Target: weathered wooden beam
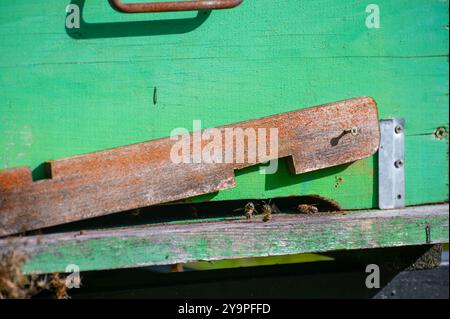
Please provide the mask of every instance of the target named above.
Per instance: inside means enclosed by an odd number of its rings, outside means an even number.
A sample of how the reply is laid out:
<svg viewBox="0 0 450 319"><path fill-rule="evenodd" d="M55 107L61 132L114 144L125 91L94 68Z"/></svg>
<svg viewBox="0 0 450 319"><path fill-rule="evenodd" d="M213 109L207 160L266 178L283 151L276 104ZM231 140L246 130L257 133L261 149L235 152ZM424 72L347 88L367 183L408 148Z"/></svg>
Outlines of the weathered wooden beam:
<svg viewBox="0 0 450 319"><path fill-rule="evenodd" d="M240 169L277 158L291 157L293 173L297 174L351 162L372 155L379 147L378 111L375 101L367 96L353 99L244 122L218 128L220 143L218 147L221 158L208 162L202 156L205 148L211 142L200 136L201 132L184 134L178 139L186 139L190 153L186 162L179 163L173 160L173 150L180 141L166 138L48 162L47 169L51 178L33 182L29 167L0 170L0 236L56 225L117 212L168 202L235 187L234 170ZM254 144L246 134L241 140L237 137L227 138L228 132L235 132L253 130ZM238 159L238 150L242 146L242 158ZM276 140L276 152L271 151L272 145ZM272 129L277 129L277 139L272 134Z"/></svg>
<svg viewBox="0 0 450 319"><path fill-rule="evenodd" d="M82 271L124 268L157 265L167 265L197 261L206 261L268 256L341 250L361 249L442 243L448 242L449 236L448 224L449 218L449 204L441 204L406 208L387 211L359 211L334 214L321 214L313 216L297 215L274 215L270 222L264 223L260 218L216 221L197 223L193 222L110 229L0 239L0 253L4 254L12 249L28 258L22 270L29 273L63 272L68 264L77 264Z"/></svg>

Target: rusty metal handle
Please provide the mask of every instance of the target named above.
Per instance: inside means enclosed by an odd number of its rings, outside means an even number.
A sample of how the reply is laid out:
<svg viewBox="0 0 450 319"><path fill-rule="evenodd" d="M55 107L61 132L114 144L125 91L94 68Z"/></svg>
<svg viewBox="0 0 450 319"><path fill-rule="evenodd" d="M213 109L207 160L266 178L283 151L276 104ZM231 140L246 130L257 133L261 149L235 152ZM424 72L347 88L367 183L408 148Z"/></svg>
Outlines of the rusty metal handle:
<svg viewBox="0 0 450 319"><path fill-rule="evenodd" d="M226 9L233 8L241 4L245 0L208 0L186 1L144 3L123 3L122 0L109 0L110 4L118 11L124 13L137 13L160 12L187 11L209 10Z"/></svg>

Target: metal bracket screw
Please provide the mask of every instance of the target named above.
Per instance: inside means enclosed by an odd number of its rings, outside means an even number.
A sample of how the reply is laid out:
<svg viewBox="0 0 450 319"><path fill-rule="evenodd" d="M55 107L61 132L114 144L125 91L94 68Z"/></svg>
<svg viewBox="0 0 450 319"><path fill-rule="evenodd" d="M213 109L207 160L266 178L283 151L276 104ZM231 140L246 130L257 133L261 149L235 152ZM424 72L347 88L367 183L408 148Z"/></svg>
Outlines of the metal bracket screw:
<svg viewBox="0 0 450 319"><path fill-rule="evenodd" d="M401 168L404 164L403 160L396 160L394 164L396 168Z"/></svg>

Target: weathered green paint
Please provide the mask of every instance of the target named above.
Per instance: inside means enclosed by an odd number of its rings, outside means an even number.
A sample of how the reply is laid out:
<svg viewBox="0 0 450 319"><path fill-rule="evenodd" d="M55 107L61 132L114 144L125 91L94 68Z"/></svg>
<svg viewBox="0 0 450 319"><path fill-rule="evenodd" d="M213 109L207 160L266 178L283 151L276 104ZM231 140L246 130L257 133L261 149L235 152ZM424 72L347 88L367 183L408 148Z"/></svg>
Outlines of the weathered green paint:
<svg viewBox="0 0 450 319"><path fill-rule="evenodd" d="M316 216L282 215L275 215L272 221L265 223L258 221L233 220L191 224L154 225L145 227L87 232L81 235L77 233L59 234L1 240L0 252L13 248L19 253L26 254L29 258L23 268L25 272L37 272L44 273L64 270L68 264L77 264L82 271L169 264L199 261L234 259L248 257L260 257L331 251L336 250L362 249L448 242L449 235L448 224L448 204L426 207L419 207L390 211L366 211ZM430 237L427 238L426 226L430 227Z"/></svg>
<svg viewBox="0 0 450 319"><path fill-rule="evenodd" d="M65 30L65 8L70 0L0 1L0 169L23 165L33 166L35 178L43 177L42 162L49 159L69 156L166 136L176 127L191 128L193 119L201 119L205 128L368 94L378 101L381 118L404 117L406 121L406 152L407 204L416 204L448 200L448 137L438 141L433 134L435 128L448 125L448 1L436 0L397 1L383 0L377 1L381 11L381 29L367 29L365 25L367 3L359 1L246 0L240 7L208 14L186 13L123 15L112 10L106 0L86 1L83 12L84 22L80 31ZM319 194L336 200L345 208L367 208L377 206L376 160L371 158L350 165L297 176L288 175L284 161L278 175L262 176L255 167L238 173L236 189L202 197L196 200L212 199L263 198L303 194ZM157 101L154 105L154 88L157 88Z"/></svg>

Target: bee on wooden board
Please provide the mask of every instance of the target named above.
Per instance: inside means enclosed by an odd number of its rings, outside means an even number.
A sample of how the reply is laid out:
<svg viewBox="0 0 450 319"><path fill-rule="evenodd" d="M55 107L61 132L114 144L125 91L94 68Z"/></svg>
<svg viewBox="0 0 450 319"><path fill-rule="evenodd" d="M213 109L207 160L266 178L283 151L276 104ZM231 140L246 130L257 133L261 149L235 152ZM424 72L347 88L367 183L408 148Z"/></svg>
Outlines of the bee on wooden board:
<svg viewBox="0 0 450 319"><path fill-rule="evenodd" d="M319 210L315 205L317 204L308 205L310 204L301 204L297 206L297 211L302 214L313 215L313 214L317 214L319 211Z"/></svg>
<svg viewBox="0 0 450 319"><path fill-rule="evenodd" d="M270 205L265 203L262 206L263 222L266 222L271 220L272 218L272 209Z"/></svg>
<svg viewBox="0 0 450 319"><path fill-rule="evenodd" d="M251 202L250 202L245 205L244 210L246 218L247 219L251 219L256 210L254 204Z"/></svg>
<svg viewBox="0 0 450 319"><path fill-rule="evenodd" d="M270 221L272 218L272 214L281 213L280 209L279 209L275 203L271 203L272 201L272 199L270 199L268 203L267 203L263 201L262 209L263 221L264 222Z"/></svg>
<svg viewBox="0 0 450 319"><path fill-rule="evenodd" d="M277 213L281 213L281 212L277 206L273 202L271 205L271 200L269 200L269 202L262 201L262 204L258 205L259 206L260 206L261 213L258 212L254 203L250 202L247 203L244 208L240 208L235 210L236 211L240 210L244 210L244 214L246 218L248 220L252 219L254 215L258 214L262 214L263 216L262 221L266 222L272 219L272 214Z"/></svg>
<svg viewBox="0 0 450 319"><path fill-rule="evenodd" d="M240 211L244 211L244 216L245 214L246 219L250 219L254 216L253 215L257 213L257 211L254 204L252 202L248 202L244 207L245 208L238 208L234 210L235 212Z"/></svg>

